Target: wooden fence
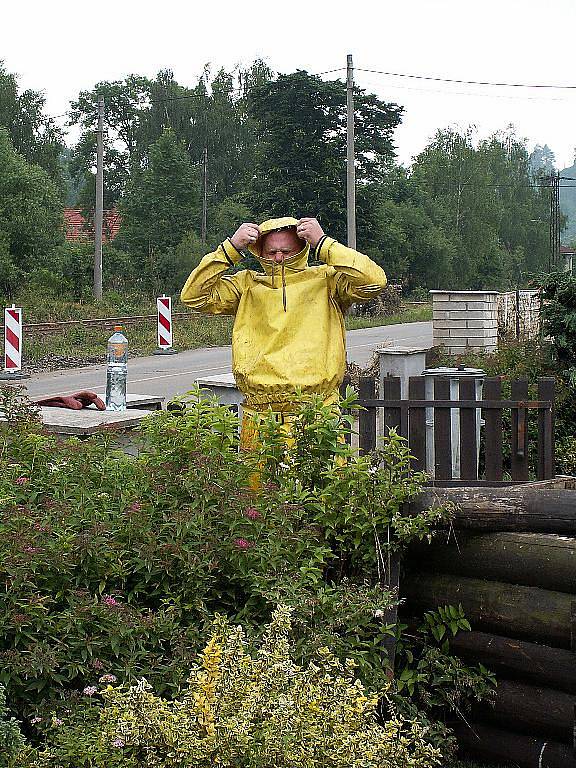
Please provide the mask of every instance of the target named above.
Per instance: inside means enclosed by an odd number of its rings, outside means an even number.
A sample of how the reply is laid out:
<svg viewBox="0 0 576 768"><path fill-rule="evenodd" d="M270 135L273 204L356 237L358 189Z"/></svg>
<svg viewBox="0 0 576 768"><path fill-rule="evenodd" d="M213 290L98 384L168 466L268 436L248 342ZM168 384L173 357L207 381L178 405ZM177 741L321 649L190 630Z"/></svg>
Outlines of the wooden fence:
<svg viewBox="0 0 576 768"><path fill-rule="evenodd" d="M537 384L537 400L530 400L528 379L519 379L511 382L511 398L503 398L501 378L484 378L481 401L476 399L476 383L473 377L459 381L459 399L452 400L450 394L450 378L434 377L434 399L426 399L425 376L410 377L407 398L401 398L401 380L397 376L384 379L383 399L375 399L376 383L373 377L361 377L359 383L359 450L364 452L373 450L377 444L378 410L382 409L384 435L392 426L408 440L415 470L426 470L427 430L427 415L433 414L433 439L435 460L432 484L438 485L508 485L527 482L530 478L530 452L535 450L534 474L540 481L554 477L554 414L555 378L539 378ZM453 477L453 408L459 410L459 477ZM536 445L531 445L529 425L535 417ZM505 434L503 413L510 410L510 432ZM504 479L505 440L509 445L509 465L505 467L508 478ZM483 421L481 447L478 443L478 418L480 414ZM483 478L478 473L480 447L483 459Z"/></svg>

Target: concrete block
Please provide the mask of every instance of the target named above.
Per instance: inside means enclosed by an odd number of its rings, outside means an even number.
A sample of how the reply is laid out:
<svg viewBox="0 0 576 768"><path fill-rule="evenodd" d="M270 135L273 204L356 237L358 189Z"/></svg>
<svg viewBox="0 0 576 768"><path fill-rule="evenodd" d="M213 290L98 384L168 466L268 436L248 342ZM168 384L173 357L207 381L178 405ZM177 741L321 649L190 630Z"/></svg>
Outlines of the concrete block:
<svg viewBox="0 0 576 768"><path fill-rule="evenodd" d="M492 338L498 335L494 328L490 327L482 327L484 328L466 329L449 329L449 335L452 337L461 337L473 339L484 338Z"/></svg>
<svg viewBox="0 0 576 768"><path fill-rule="evenodd" d="M494 328L495 324L493 319L488 320L482 319L466 319L466 328L471 329L488 328L486 327Z"/></svg>
<svg viewBox="0 0 576 768"><path fill-rule="evenodd" d="M466 321L459 320L455 320L448 318L444 319L433 319L433 327L436 329L442 329L459 328L466 329Z"/></svg>
<svg viewBox="0 0 576 768"><path fill-rule="evenodd" d="M433 311L448 311L467 310L467 303L463 301L462 302L454 301L435 301L433 304Z"/></svg>
<svg viewBox="0 0 576 768"><path fill-rule="evenodd" d="M466 321L471 320L493 321L497 323L497 313L487 310L482 312L478 310L474 311L462 311L458 310L450 313L448 317L443 319L448 319L456 321L462 321L462 325L464 326ZM435 314L432 319L436 319Z"/></svg>
<svg viewBox="0 0 576 768"><path fill-rule="evenodd" d="M497 311L497 302L485 301L468 301L467 304L467 309L475 311L479 310L482 311Z"/></svg>

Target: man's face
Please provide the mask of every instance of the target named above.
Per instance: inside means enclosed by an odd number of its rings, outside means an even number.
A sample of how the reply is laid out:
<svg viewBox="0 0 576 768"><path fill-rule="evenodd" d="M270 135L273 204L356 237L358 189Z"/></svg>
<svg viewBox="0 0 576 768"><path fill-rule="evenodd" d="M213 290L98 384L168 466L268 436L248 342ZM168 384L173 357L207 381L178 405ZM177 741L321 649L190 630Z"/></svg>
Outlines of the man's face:
<svg viewBox="0 0 576 768"><path fill-rule="evenodd" d="M261 254L263 258L273 261L277 263L281 263L286 259L288 259L300 252L304 246L303 242L298 237L294 229L286 229L275 232L269 234L264 237Z"/></svg>

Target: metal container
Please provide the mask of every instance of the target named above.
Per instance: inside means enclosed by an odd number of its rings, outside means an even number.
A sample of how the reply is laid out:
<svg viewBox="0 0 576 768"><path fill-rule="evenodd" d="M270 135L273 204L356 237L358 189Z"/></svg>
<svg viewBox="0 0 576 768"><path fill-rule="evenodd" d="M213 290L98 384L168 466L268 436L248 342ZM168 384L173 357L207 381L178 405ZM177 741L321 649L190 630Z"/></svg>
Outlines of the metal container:
<svg viewBox="0 0 576 768"><path fill-rule="evenodd" d="M475 381L475 400L481 400L483 385L486 374L482 369L461 367L439 367L426 369L421 373L425 378L425 400L434 400L434 380L439 377L450 378L450 400L456 400L460 399L460 380L473 378ZM460 479L460 408L451 408L452 475L452 479ZM434 408L426 408L426 470L433 478L435 474L434 419ZM477 408L475 412L477 451L477 467L479 459L480 435L481 427L484 422L481 418L481 410Z"/></svg>

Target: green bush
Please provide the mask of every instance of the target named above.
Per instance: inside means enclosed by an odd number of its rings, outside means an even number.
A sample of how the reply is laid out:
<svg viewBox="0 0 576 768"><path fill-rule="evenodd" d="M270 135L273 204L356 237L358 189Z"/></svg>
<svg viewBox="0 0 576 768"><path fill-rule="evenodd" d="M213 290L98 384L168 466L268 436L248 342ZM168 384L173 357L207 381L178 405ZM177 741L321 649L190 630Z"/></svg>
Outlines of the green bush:
<svg viewBox="0 0 576 768"><path fill-rule="evenodd" d="M355 674L352 660L342 663L325 647L305 666L297 665L290 651L290 611L281 607L277 609L255 653L240 627L233 627L223 619L216 620L211 637L189 677L187 686L174 701L155 696L145 679L129 689L106 687L102 692L104 704L99 720L87 728L76 723L58 722L49 732L49 745L32 760L28 759L21 764L38 768L75 768L80 765L96 768L134 768L145 765L154 768L180 768L185 765L208 768L218 764L241 768L304 767L327 768L431 768L440 763L440 752L429 743L425 729L392 713L383 725L377 717L378 694L368 693Z"/></svg>
<svg viewBox="0 0 576 768"><path fill-rule="evenodd" d="M268 423L261 454L246 456L238 453L238 422L228 409L193 394L184 401L184 418L161 412L149 416L142 430L142 451L136 459L115 450L110 432L89 441L61 441L42 432L39 423L25 417L26 409L9 387L0 406L8 415L8 425L1 428L0 479L0 572L7 591L0 608L0 682L5 684L11 705L24 716L41 715L57 701L77 701L82 688L95 684L103 674L113 674L124 682L146 676L160 693L174 695L184 682L206 626L216 612L227 614L256 636L279 600L295 607L296 647L300 660L328 644L342 657L354 657L365 680L382 681L385 675L380 648L383 637L394 630L378 618L395 599L379 583L378 572L387 551L417 537L429 536L434 525L447 517L447 510L431 510L415 518L405 515L402 505L420 491L423 476L410 472L406 444L392 433L381 454L353 458L340 438L348 418L317 403L304 403L297 427L297 444L286 455L275 422ZM256 464L263 476L264 490L256 495L248 485Z"/></svg>
<svg viewBox="0 0 576 768"><path fill-rule="evenodd" d="M566 272L556 272L544 277L542 281L543 297L543 307L542 316L544 333L553 339L553 346L556 359L562 374L572 386L576 386L576 277Z"/></svg>

